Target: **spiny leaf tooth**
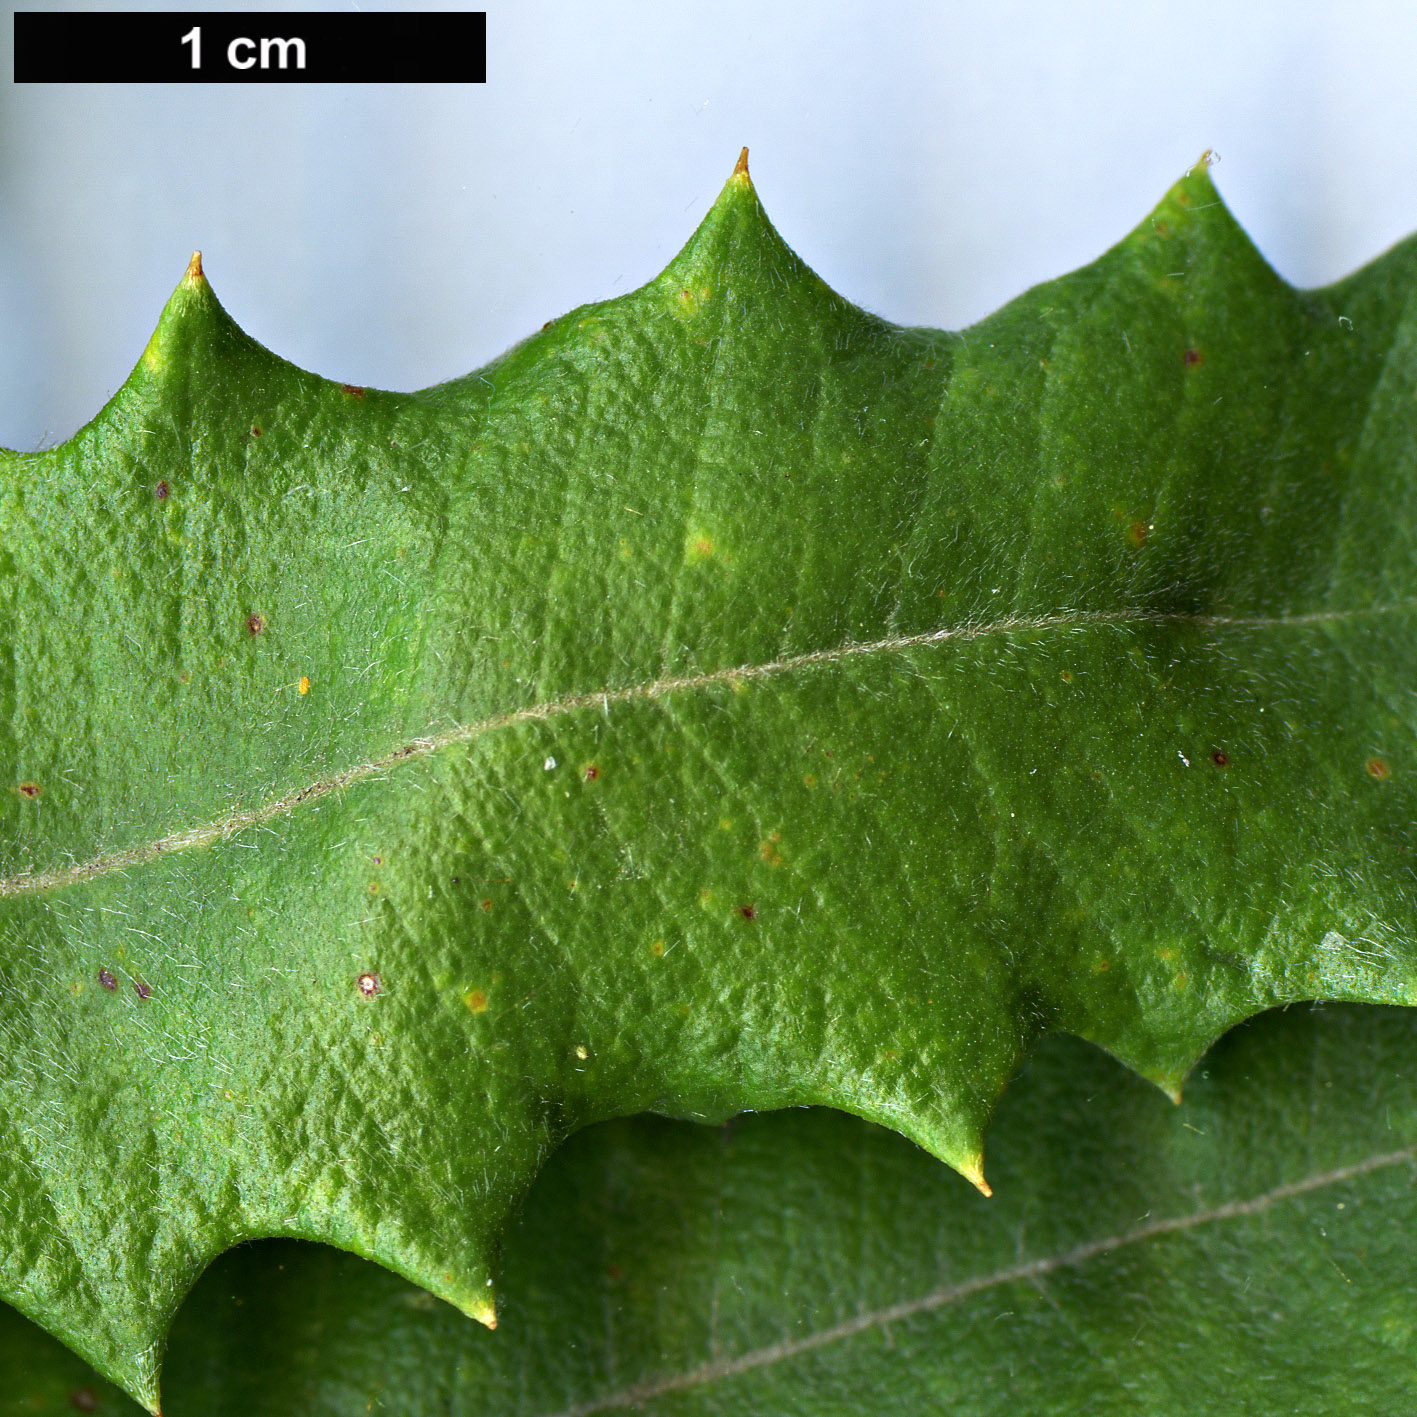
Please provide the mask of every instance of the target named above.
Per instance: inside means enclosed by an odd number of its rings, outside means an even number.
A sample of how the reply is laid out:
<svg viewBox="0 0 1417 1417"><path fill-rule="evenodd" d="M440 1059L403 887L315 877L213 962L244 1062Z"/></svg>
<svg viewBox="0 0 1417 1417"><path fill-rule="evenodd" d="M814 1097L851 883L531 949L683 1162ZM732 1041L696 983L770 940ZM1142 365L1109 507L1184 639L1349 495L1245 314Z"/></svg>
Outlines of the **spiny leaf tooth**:
<svg viewBox="0 0 1417 1417"><path fill-rule="evenodd" d="M964 1177L968 1180L987 1198L993 1195L992 1189L985 1178L983 1171L983 1159L982 1151L978 1155L957 1164L957 1168Z"/></svg>
<svg viewBox="0 0 1417 1417"><path fill-rule="evenodd" d="M134 1401L154 1414L159 1414L162 1353L180 1302L174 1293L148 1302L113 1303L101 1315L91 1310L76 1319L67 1314L64 1321L53 1323L44 1307L25 1301L25 1296L10 1289L4 1299L54 1335L109 1382L125 1391ZM8 1393L0 1382L0 1404Z"/></svg>
<svg viewBox="0 0 1417 1417"><path fill-rule="evenodd" d="M498 1215L476 1227L476 1233L451 1224L440 1239L426 1243L410 1242L413 1221L403 1240L348 1247L358 1254L398 1274L490 1330L497 1328L497 1293L493 1275L497 1253L517 1196L523 1194L537 1167L524 1177L524 1184L513 1184Z"/></svg>
<svg viewBox="0 0 1417 1417"><path fill-rule="evenodd" d="M1173 184L1153 210L1134 229L1127 240L1154 243L1159 256L1164 248L1167 256L1161 265L1172 266L1189 280L1210 267L1212 280L1220 280L1226 287L1251 281L1268 290L1273 299L1287 302L1292 296L1291 288L1274 271L1225 202L1209 171L1215 158L1208 150ZM1182 257L1183 250L1196 269L1190 271ZM1223 252L1223 263L1215 264ZM1192 299L1199 291L1192 287Z"/></svg>
<svg viewBox="0 0 1417 1417"><path fill-rule="evenodd" d="M1174 1105L1181 1105L1185 1081L1200 1059L1226 1029L1208 1032L1202 1037L1176 1041L1159 1056L1160 1047L1148 1050L1152 1056L1132 1056L1108 1047L1120 1060L1145 1080L1156 1086Z"/></svg>
<svg viewBox="0 0 1417 1417"><path fill-rule="evenodd" d="M746 146L716 200L690 239L651 286L658 286L697 312L720 287L759 285L764 270L770 273L774 288L785 293L795 286L818 295L828 289L784 241L771 222L749 177ZM834 298L845 308L853 308L833 292ZM735 278L741 262L743 276Z"/></svg>
<svg viewBox="0 0 1417 1417"><path fill-rule="evenodd" d="M911 1136L922 1147L957 1172L987 1198L994 1194L984 1174L984 1129L987 1124L987 1113L981 1118L966 1118L955 1112L941 1127L937 1118L935 1125L922 1128L911 1126L899 1117L882 1121L892 1129Z"/></svg>
<svg viewBox="0 0 1417 1417"><path fill-rule="evenodd" d="M454 1276L445 1269L438 1277L438 1283L431 1283L428 1274L409 1273L408 1277L443 1299L464 1314L490 1330L495 1330L497 1326L496 1291L492 1277L484 1271L475 1271L470 1274Z"/></svg>
<svg viewBox="0 0 1417 1417"><path fill-rule="evenodd" d="M190 329L193 316L208 310L224 314L204 273L200 251L194 251L180 281L167 301L141 358L141 365L154 374L160 375L170 368L176 373L184 372L182 356L188 343L186 332Z"/></svg>

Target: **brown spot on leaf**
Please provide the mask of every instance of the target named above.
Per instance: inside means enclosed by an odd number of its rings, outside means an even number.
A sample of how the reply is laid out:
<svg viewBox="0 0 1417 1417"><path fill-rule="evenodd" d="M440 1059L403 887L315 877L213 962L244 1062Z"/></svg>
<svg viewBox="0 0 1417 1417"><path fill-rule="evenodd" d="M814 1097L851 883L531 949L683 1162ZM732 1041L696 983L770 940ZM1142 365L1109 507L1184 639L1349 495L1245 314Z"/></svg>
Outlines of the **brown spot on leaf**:
<svg viewBox="0 0 1417 1417"><path fill-rule="evenodd" d="M259 635L264 630L266 622L259 613L252 612L246 617L245 626L247 633L254 637Z"/></svg>
<svg viewBox="0 0 1417 1417"><path fill-rule="evenodd" d="M154 496L159 501L164 501L169 497L171 490L169 483L165 480L160 480L154 488Z"/></svg>
<svg viewBox="0 0 1417 1417"><path fill-rule="evenodd" d="M359 993L364 997L371 998L382 992L382 983L379 975L371 970L360 974L356 982Z"/></svg>
<svg viewBox="0 0 1417 1417"><path fill-rule="evenodd" d="M29 800L35 800L39 798L42 790L39 784L31 780L27 780L18 784L16 789L21 796Z"/></svg>
<svg viewBox="0 0 1417 1417"><path fill-rule="evenodd" d="M263 436L263 430L259 425L253 424L250 429L250 435L253 437L259 437Z"/></svg>
<svg viewBox="0 0 1417 1417"><path fill-rule="evenodd" d="M1378 756L1367 759L1365 766L1369 775L1376 780L1386 780L1390 775L1390 768L1387 762Z"/></svg>
<svg viewBox="0 0 1417 1417"><path fill-rule="evenodd" d="M1129 541L1134 548L1139 550L1145 545L1152 526L1147 522L1138 520L1132 523L1128 533Z"/></svg>
<svg viewBox="0 0 1417 1417"><path fill-rule="evenodd" d="M1210 755L1211 760L1214 765L1219 768L1227 768L1230 764L1230 759L1226 753L1220 750L1214 750Z"/></svg>
<svg viewBox="0 0 1417 1417"><path fill-rule="evenodd" d="M361 400L365 398L366 391L364 387L342 383L340 386L341 392L350 397Z"/></svg>
<svg viewBox="0 0 1417 1417"><path fill-rule="evenodd" d="M1194 347L1188 347L1184 353L1184 363L1187 368L1195 368L1203 364L1204 360L1203 352L1199 349Z"/></svg>
<svg viewBox="0 0 1417 1417"><path fill-rule="evenodd" d="M584 779L588 782L593 782L599 779L601 771L597 764L591 763L584 770Z"/></svg>
<svg viewBox="0 0 1417 1417"><path fill-rule="evenodd" d="M117 986L116 979L112 972L105 968L101 968L98 972L97 978L99 982L107 991L112 992L116 991Z"/></svg>
<svg viewBox="0 0 1417 1417"><path fill-rule="evenodd" d="M746 921L754 921L757 917L757 908L752 904L746 904L737 907L735 912Z"/></svg>
<svg viewBox="0 0 1417 1417"><path fill-rule="evenodd" d="M152 992L150 987L141 978L135 978L133 981L134 990L140 1000L146 1000L150 998Z"/></svg>
<svg viewBox="0 0 1417 1417"><path fill-rule="evenodd" d="M481 909L485 912L490 912L493 907L493 903L491 899L483 899L480 903Z"/></svg>

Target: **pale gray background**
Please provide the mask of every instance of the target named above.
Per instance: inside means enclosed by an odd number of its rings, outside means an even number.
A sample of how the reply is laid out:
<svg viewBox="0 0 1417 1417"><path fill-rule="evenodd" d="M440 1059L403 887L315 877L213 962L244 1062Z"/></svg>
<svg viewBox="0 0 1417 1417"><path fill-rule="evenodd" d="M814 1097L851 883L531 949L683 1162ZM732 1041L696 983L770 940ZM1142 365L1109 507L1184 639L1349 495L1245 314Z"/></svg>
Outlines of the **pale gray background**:
<svg viewBox="0 0 1417 1417"><path fill-rule="evenodd" d="M689 235L747 143L758 190L784 237L843 294L894 320L960 327L1034 283L1089 260L1129 229L1207 146L1223 158L1213 172L1228 202L1273 264L1295 283L1321 284L1351 270L1417 227L1417 4L1246 0L888 3L489 1L489 82L483 87L14 86L8 13L0 44L0 444L29 449L64 438L95 413L137 359L165 299L198 245L217 295L246 329L285 357L337 380L412 389L468 371L571 305L623 292L652 277Z"/></svg>

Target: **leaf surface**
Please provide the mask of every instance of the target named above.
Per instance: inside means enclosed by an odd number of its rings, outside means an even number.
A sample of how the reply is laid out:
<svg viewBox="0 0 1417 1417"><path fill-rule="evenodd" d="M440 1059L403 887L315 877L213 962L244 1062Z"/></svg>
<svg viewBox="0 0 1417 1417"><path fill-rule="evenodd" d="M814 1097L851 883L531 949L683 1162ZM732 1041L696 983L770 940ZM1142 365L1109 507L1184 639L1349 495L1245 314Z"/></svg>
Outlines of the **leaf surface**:
<svg viewBox="0 0 1417 1417"><path fill-rule="evenodd" d="M1391 1414L1409 1406L1417 1342L1411 1236L1417 1223L1417 1014L1333 1006L1270 1014L1233 1032L1207 1056L1180 1110L1076 1039L1047 1039L1003 1099L989 1137L998 1195L985 1203L907 1142L867 1123L820 1109L746 1118L715 1130L643 1117L586 1130L550 1159L509 1233L501 1285L505 1330L492 1336L406 1282L333 1249L283 1242L241 1248L213 1264L179 1314L166 1363L168 1417L350 1417L380 1411L408 1417L565 1417L635 1410L655 1415L964 1411L976 1417L1087 1412L1109 1417L1235 1417L1236 1413ZM0 1399L2 1417L69 1417L85 1383L75 1367L62 1388L24 1366L38 1336L13 1320L20 1384ZM138 1410L90 1377L95 1412L134 1417ZM48 1362L78 1363L54 1344Z"/></svg>
<svg viewBox="0 0 1417 1417"><path fill-rule="evenodd" d="M700 1119L802 1103L825 1103L897 1129L982 1185L982 1132L1004 1084L1039 1034L1058 1029L1092 1040L1171 1092L1214 1038L1263 1007L1304 998L1414 1001L1414 403L1417 345L1412 243L1325 292L1294 292L1262 262L1198 168L1118 248L960 335L892 327L837 298L781 243L741 167L683 253L642 291L570 313L477 375L408 396L332 384L287 366L236 329L193 262L132 378L92 424L54 451L0 460L0 863L0 1234L0 1292L154 1409L161 1344L178 1303L213 1256L249 1237L318 1238L378 1261L487 1321L497 1236L547 1154L579 1126L644 1110Z"/></svg>

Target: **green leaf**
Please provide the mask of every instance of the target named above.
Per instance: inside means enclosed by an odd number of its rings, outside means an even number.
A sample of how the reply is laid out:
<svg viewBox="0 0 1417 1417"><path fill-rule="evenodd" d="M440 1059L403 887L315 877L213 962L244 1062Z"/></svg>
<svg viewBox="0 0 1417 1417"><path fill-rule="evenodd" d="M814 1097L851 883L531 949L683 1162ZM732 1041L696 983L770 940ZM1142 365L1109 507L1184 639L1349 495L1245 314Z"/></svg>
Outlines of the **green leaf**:
<svg viewBox="0 0 1417 1417"><path fill-rule="evenodd" d="M241 1248L213 1265L177 1318L166 1371L167 1417L349 1417L370 1412L548 1417L634 1409L653 1414L967 1411L980 1417L1082 1411L1138 1417L1249 1412L1392 1414L1408 1407L1417 1342L1411 1235L1417 1222L1417 1014L1339 1007L1269 1014L1231 1034L1210 1054L1179 1110L1075 1039L1048 1039L1003 1100L989 1140L999 1194L985 1203L906 1142L866 1123L822 1109L743 1119L716 1130L642 1117L584 1131L549 1161L508 1237L503 1279L504 1331L490 1336L404 1281L333 1250L288 1242ZM0 1414L57 1417L73 1412L67 1391L42 1403L20 1391ZM137 1417L128 1404L94 1409Z"/></svg>
<svg viewBox="0 0 1417 1417"><path fill-rule="evenodd" d="M94 423L51 453L0 460L0 873L0 1037L0 1292L152 1408L171 1314L212 1257L254 1236L320 1239L372 1258L486 1320L497 1237L546 1155L579 1126L645 1110L700 1119L823 1102L897 1129L981 1184L983 1129L1007 1078L1044 1031L1089 1038L1171 1092L1215 1037L1260 1009L1303 998L1414 1001L1412 642L1417 335L1412 242L1329 291L1296 293L1264 265L1198 168L1096 265L1034 291L962 335L892 328L831 293L776 237L741 165L699 231L662 276L629 297L570 313L481 373L411 396L335 386L288 366L240 334L193 263L133 376Z"/></svg>

